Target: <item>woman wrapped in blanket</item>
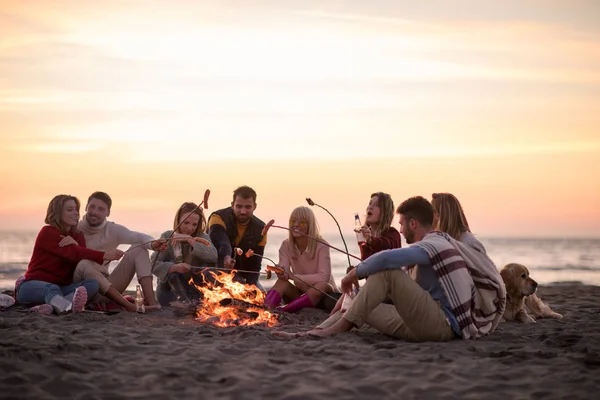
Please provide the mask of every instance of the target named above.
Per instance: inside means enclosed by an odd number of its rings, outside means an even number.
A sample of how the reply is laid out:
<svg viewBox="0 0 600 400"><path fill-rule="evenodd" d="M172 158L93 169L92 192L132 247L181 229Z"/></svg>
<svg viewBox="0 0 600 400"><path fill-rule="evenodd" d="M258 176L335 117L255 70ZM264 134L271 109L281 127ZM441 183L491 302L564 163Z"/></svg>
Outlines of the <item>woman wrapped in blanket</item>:
<svg viewBox="0 0 600 400"><path fill-rule="evenodd" d="M202 269L193 267L212 267L217 261L217 251L206 232L207 222L202 210L191 202L185 202L177 210L173 224L173 229L177 228L168 245L168 250L161 252L154 252L152 256L153 266L153 274L159 278L156 292L158 302L163 306L167 306L174 301L188 302L198 300L200 295L197 289L189 283L190 279L200 286L203 282ZM174 230L168 230L162 234L160 238L167 239Z"/></svg>
<svg viewBox="0 0 600 400"><path fill-rule="evenodd" d="M459 200L453 194L447 193L433 193L431 203L434 210L434 214L433 229L447 233L453 238L470 246L482 253L486 254L486 250L482 243L471 233L467 219Z"/></svg>
<svg viewBox="0 0 600 400"><path fill-rule="evenodd" d="M284 273L278 275L278 280L266 295L265 304L271 307L277 307L283 299L287 304L280 309L287 312L296 312L304 308L317 306L324 295L319 290L328 293L338 291L331 271L330 248L311 238L317 238L323 242L315 216L310 208L302 206L293 210L290 216L289 225L290 232L289 237L282 242L279 251L279 261L278 266L283 269ZM307 283L318 289L311 288Z"/></svg>
<svg viewBox="0 0 600 400"><path fill-rule="evenodd" d="M15 294L18 302L23 304L36 305L29 310L47 314L61 314L69 312L81 312L89 300L98 292L99 286L98 282L91 279L73 283L73 274L78 263L85 259L101 264L106 261L119 260L124 253L119 250L103 252L86 248L86 242L83 234L76 229L79 219L80 202L76 197L68 195L56 195L49 204L45 220L46 225L38 233L29 265L24 277L19 278L15 285Z"/></svg>

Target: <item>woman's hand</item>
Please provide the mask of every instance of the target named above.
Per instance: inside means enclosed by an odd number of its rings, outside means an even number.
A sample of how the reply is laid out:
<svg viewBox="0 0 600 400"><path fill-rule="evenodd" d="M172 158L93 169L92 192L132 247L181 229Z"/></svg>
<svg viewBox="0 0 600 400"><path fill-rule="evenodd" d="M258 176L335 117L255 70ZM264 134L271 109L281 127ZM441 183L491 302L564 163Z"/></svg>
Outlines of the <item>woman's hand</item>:
<svg viewBox="0 0 600 400"><path fill-rule="evenodd" d="M186 242L192 246L194 245L194 239L192 236L175 232L171 238L171 242L172 246L177 242Z"/></svg>
<svg viewBox="0 0 600 400"><path fill-rule="evenodd" d="M113 250L105 252L103 258L106 261L113 261L118 260L122 258L124 254L124 252L118 249Z"/></svg>
<svg viewBox="0 0 600 400"><path fill-rule="evenodd" d="M68 235L63 237L63 236L61 234L62 239L61 240L59 243L59 247L65 247L71 245L78 245L78 242L72 237Z"/></svg>
<svg viewBox="0 0 600 400"><path fill-rule="evenodd" d="M372 233L370 227L366 225L365 225L361 227L361 232L363 235L367 244L370 244L372 236Z"/></svg>
<svg viewBox="0 0 600 400"><path fill-rule="evenodd" d="M176 263L178 264L173 264L169 269L169 273L179 273L184 274L188 273L191 269L190 265L186 263Z"/></svg>

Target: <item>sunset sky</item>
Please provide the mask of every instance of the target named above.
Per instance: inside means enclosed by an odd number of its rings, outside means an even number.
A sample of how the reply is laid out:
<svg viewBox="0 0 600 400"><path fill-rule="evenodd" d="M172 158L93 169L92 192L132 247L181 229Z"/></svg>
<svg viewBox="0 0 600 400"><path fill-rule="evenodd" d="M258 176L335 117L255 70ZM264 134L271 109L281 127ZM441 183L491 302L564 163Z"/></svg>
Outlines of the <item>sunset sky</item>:
<svg viewBox="0 0 600 400"><path fill-rule="evenodd" d="M600 1L508 0L503 2L443 1L198 1L0 1L0 230L40 229L48 202L55 194L70 193L84 201L94 189L109 192L114 202L111 219L137 230L162 231L170 227L175 210L184 201L200 201L206 187L211 189L210 211L229 205L234 188L247 183L259 192L257 216L285 224L292 209L310 197L336 215L344 229L351 229L354 211L363 214L372 191L389 192L397 204L408 197L446 191L456 194L463 204L473 231L485 236L600 236ZM324 212L315 210L324 231L337 230Z"/></svg>

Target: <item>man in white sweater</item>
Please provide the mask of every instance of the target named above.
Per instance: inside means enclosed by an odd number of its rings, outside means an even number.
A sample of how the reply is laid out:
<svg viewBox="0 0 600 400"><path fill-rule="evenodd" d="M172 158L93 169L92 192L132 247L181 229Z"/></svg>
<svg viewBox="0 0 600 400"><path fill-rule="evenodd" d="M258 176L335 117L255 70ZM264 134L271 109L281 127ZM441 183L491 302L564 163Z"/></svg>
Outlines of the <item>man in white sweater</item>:
<svg viewBox="0 0 600 400"><path fill-rule="evenodd" d="M130 284L135 274L142 289L146 310L160 309L155 297L149 250L162 251L167 248L165 240L155 240L150 236L143 233L132 231L121 225L107 221L112 205L112 201L109 195L103 192L94 192L89 198L85 209L86 213L78 225L85 237L87 248L102 251L109 251L116 250L119 245L128 244L138 246L126 252L116 268L109 274L108 263L103 265L87 260L79 262L74 273L74 281L76 282L86 279L94 279L99 282L100 293L128 311L136 311L136 306L123 298L122 294Z"/></svg>

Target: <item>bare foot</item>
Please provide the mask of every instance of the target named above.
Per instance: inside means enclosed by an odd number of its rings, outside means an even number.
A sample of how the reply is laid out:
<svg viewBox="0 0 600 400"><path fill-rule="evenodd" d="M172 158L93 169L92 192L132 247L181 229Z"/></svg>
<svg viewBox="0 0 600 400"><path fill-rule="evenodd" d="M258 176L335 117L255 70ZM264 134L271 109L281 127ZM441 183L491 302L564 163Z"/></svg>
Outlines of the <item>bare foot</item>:
<svg viewBox="0 0 600 400"><path fill-rule="evenodd" d="M320 329L316 328L310 331L306 332L306 335L310 336L321 337L327 337L336 335L345 332L352 330L353 324L343 318L330 327L325 329Z"/></svg>
<svg viewBox="0 0 600 400"><path fill-rule="evenodd" d="M151 304L149 305L145 305L145 307L144 307L146 312L159 311L162 309L161 305L159 304Z"/></svg>

